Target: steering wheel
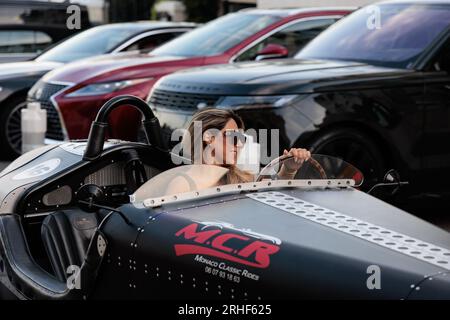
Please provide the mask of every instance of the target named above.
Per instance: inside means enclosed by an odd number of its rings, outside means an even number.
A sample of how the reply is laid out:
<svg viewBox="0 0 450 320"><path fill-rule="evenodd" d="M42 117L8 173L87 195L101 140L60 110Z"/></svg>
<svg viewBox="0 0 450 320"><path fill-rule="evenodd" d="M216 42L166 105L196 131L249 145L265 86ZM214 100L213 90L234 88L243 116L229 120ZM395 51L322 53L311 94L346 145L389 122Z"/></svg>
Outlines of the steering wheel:
<svg viewBox="0 0 450 320"><path fill-rule="evenodd" d="M310 159L304 161L309 162L312 166L319 174L321 179L327 179L327 175L321 164L316 160L312 157L308 158ZM280 162L288 160L294 158L294 156L292 155L283 155L271 161L261 172L263 172L266 167L278 165ZM262 177L261 173L257 176L256 181L261 181ZM301 169L302 168L298 169L301 170Z"/></svg>

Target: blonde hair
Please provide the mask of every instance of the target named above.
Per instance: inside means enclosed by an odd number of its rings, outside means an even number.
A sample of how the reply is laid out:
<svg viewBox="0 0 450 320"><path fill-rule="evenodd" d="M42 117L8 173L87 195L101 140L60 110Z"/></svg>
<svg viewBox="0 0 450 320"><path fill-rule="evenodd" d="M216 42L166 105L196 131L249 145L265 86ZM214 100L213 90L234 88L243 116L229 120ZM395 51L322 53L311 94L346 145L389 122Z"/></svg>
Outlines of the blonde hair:
<svg viewBox="0 0 450 320"><path fill-rule="evenodd" d="M201 143L203 151L207 144L203 139L203 134L208 130L213 129L222 130L230 119L235 121L239 129L244 129L244 123L240 116L231 110L218 109L214 108L206 108L195 113L189 123L182 142L184 146L190 146L186 148L183 148L184 156L190 159L193 163L195 159L194 146ZM222 182L228 184L244 183L253 181L254 177L251 173L241 170L235 165L227 165L225 166L229 171ZM200 122L202 126L201 132L195 132L194 127L195 122ZM190 141L185 141L190 138Z"/></svg>

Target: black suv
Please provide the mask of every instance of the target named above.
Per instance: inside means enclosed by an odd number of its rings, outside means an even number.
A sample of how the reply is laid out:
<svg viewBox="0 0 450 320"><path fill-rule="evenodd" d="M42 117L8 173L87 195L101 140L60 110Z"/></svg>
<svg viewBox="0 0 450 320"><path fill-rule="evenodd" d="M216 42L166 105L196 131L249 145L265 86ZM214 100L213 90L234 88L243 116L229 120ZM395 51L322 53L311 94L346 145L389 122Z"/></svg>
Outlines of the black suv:
<svg viewBox="0 0 450 320"><path fill-rule="evenodd" d="M69 29L66 23L70 15L67 11L67 7L73 4L68 2L64 3L59 3L44 1L8 0L2 0L0 3L0 62L8 62L28 60L34 57L48 47L57 42L73 34L90 27L91 26L86 7L79 5L80 11L80 25L81 29Z"/></svg>
<svg viewBox="0 0 450 320"><path fill-rule="evenodd" d="M247 128L276 128L280 130L280 148L295 146L310 148L312 152L338 156L359 167L363 171L369 186L380 179L389 167L398 169L403 178L408 179L413 187L426 191L449 189L450 165L450 3L442 1L387 1L374 7L361 9L331 26L308 45L293 59L246 63L187 70L164 77L154 87L148 101L167 130L183 126L193 113L206 105L237 110L244 120Z"/></svg>

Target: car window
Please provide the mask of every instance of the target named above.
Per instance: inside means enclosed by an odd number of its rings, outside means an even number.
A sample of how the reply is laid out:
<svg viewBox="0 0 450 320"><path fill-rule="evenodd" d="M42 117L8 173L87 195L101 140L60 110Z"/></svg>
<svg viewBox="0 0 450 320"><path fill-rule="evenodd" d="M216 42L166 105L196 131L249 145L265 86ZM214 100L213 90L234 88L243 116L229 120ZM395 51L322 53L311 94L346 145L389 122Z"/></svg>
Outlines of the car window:
<svg viewBox="0 0 450 320"><path fill-rule="evenodd" d="M164 43L182 34L184 32L169 32L165 33L162 33L150 35L139 40L127 47L121 51L134 51L136 50L141 51L148 52L154 49Z"/></svg>
<svg viewBox="0 0 450 320"><path fill-rule="evenodd" d="M52 43L52 39L45 33L40 31L24 30L0 30L0 53L38 53L46 47Z"/></svg>
<svg viewBox="0 0 450 320"><path fill-rule="evenodd" d="M163 45L152 52L152 55L166 56L170 55L190 57L201 56L208 56L223 53L237 45L249 37L273 24L282 18L277 16L239 12L225 15L206 24L192 31L185 34L178 38Z"/></svg>
<svg viewBox="0 0 450 320"><path fill-rule="evenodd" d="M295 56L299 59L316 59L354 61L394 68L411 68L425 50L450 27L450 6L444 4L408 3L387 3L377 5L376 15L371 10L361 9L338 22L322 33Z"/></svg>
<svg viewBox="0 0 450 320"><path fill-rule="evenodd" d="M133 26L109 25L103 25L86 30L62 42L41 55L37 59L37 61L53 61L66 63L80 59L108 53L112 51L128 39L140 31L140 30Z"/></svg>
<svg viewBox="0 0 450 320"><path fill-rule="evenodd" d="M337 19L329 18L322 19L317 19L306 21L301 21L289 26L265 39L250 48L237 57L236 61L250 61L255 59L259 52L269 44L275 44L283 46L288 49L288 57L293 57L298 52L310 41L329 26L334 23Z"/></svg>

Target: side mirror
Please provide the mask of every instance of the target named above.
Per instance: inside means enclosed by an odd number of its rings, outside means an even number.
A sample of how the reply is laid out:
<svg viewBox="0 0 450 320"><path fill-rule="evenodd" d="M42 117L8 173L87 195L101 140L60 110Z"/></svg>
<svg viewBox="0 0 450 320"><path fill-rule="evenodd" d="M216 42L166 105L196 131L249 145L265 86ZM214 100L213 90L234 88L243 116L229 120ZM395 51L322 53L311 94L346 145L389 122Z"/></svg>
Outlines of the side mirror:
<svg viewBox="0 0 450 320"><path fill-rule="evenodd" d="M267 59L279 58L283 58L288 56L289 53L287 48L281 45L275 44L269 44L264 47L264 48L257 52L256 56L255 61L259 61Z"/></svg>
<svg viewBox="0 0 450 320"><path fill-rule="evenodd" d="M382 187L393 187L392 191L389 193L391 197L392 196L398 192L400 188L401 187L409 184L409 182L405 181L401 181L400 175L396 170L392 169L385 174L385 175L382 182L375 185L366 193L371 194L375 189Z"/></svg>
<svg viewBox="0 0 450 320"><path fill-rule="evenodd" d="M401 181L399 173L396 170L392 169L385 174L383 181L385 183L397 183Z"/></svg>

